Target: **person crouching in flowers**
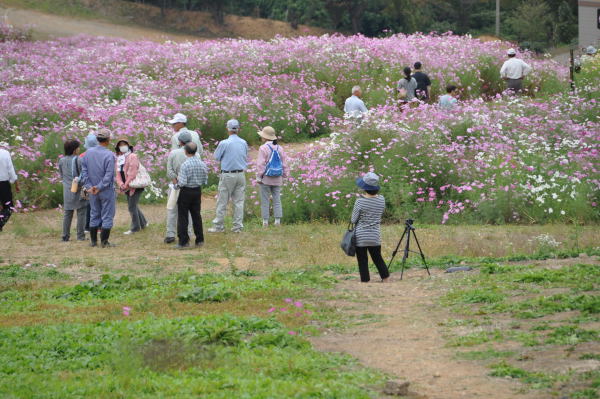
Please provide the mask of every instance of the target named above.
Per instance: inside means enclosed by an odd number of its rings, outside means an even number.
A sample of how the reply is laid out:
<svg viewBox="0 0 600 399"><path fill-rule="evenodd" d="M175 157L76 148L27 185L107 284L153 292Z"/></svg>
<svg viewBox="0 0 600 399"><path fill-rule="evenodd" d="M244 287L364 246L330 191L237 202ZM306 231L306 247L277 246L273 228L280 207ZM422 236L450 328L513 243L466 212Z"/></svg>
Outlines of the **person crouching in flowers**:
<svg viewBox="0 0 600 399"><path fill-rule="evenodd" d="M262 139L263 144L259 149L257 164L257 181L260 185L261 201L261 213L263 221L263 227L267 227L269 223L270 213L270 202L272 197L274 218L274 224L279 225L283 216L282 204L280 196L284 178L287 177L288 172L287 163L287 157L283 149L277 142L275 131L272 127L267 126L257 133Z"/></svg>
<svg viewBox="0 0 600 399"><path fill-rule="evenodd" d="M378 194L380 189L379 182L379 176L372 172L369 172L362 177L357 179L356 183L358 187L365 191L356 201L353 209L351 221L355 226L356 248L356 255L358 263L361 282L370 282L370 276L368 266L368 253L369 253L378 270L380 276L383 282L388 281L390 275L387 267L381 255L381 221L383 213L385 209L385 200L384 196Z"/></svg>
<svg viewBox="0 0 600 399"><path fill-rule="evenodd" d="M147 226L147 221L139 207L139 202L141 194L144 190L143 188L132 188L128 186L136 177L139 169L140 163L137 155L133 153L133 148L126 139L119 139L116 145L115 149L117 156L115 170L116 168L116 179L119 190L127 196L128 204L128 208L131 218L131 225L129 230L124 233L128 235L139 231Z"/></svg>

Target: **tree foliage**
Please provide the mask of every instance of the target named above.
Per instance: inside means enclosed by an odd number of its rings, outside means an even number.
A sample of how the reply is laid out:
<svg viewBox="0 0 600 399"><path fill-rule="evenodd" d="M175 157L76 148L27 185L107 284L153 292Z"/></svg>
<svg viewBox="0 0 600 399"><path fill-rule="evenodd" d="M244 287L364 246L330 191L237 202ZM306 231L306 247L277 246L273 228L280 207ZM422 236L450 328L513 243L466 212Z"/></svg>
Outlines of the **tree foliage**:
<svg viewBox="0 0 600 399"><path fill-rule="evenodd" d="M460 34L493 34L495 30L495 0L216 0L128 0L135 2L156 5L163 9L172 8L191 11L198 10L211 12L218 23L224 23L224 14L232 14L288 21L295 29L300 24L316 26L348 33L361 33L368 36L379 36L389 33L401 32L406 33L438 31L443 32L450 31ZM577 5L575 0L501 0L501 33L504 38L517 40L535 49L541 49L560 43L570 43L577 35Z"/></svg>

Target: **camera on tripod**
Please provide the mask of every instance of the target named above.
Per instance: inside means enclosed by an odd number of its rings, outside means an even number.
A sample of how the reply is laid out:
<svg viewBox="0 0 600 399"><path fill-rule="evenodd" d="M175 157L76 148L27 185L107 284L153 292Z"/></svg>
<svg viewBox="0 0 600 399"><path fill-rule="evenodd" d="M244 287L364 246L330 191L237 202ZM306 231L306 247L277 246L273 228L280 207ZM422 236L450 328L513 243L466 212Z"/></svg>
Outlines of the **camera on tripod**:
<svg viewBox="0 0 600 399"><path fill-rule="evenodd" d="M403 233L393 253L388 265L388 270L391 265L393 260L398 252L404 238L406 237L406 242L404 250L404 254L402 260L401 276L400 278L402 281L406 261L409 255L409 252L418 253L420 256L429 276L431 275L422 250L416 235L415 228L413 225L414 221L413 219L405 219L405 228ZM411 232L417 245L419 252L411 251L410 248Z"/></svg>

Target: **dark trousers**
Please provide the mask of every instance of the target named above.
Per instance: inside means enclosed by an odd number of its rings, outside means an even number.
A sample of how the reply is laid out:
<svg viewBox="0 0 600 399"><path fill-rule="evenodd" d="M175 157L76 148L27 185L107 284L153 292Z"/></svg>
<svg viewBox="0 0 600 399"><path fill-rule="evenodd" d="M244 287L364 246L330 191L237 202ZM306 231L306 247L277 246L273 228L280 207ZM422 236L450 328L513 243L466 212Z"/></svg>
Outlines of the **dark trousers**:
<svg viewBox="0 0 600 399"><path fill-rule="evenodd" d="M178 215L177 226L179 245L187 245L190 239L188 233L188 211L192 220L194 233L196 237L195 244L204 242L202 219L200 214L201 206L201 188L192 188L184 187L181 188L177 204L178 208Z"/></svg>
<svg viewBox="0 0 600 399"><path fill-rule="evenodd" d="M0 232L8 221L12 213L13 202L13 198L11 186L9 181L0 181Z"/></svg>
<svg viewBox="0 0 600 399"><path fill-rule="evenodd" d="M135 189L134 194L130 195L128 190L127 194L128 204L128 208L131 218L131 222L130 231L137 232L146 227L147 221L144 215L139 207L139 203L140 197L144 189L140 188L141 189Z"/></svg>
<svg viewBox="0 0 600 399"><path fill-rule="evenodd" d="M368 253L369 253L378 270L379 274L382 279L389 277L389 272L385 262L382 257L381 252L381 246L370 246L368 247L356 247L356 255L358 263L360 276L362 282L366 282L370 281L370 276L368 266Z"/></svg>

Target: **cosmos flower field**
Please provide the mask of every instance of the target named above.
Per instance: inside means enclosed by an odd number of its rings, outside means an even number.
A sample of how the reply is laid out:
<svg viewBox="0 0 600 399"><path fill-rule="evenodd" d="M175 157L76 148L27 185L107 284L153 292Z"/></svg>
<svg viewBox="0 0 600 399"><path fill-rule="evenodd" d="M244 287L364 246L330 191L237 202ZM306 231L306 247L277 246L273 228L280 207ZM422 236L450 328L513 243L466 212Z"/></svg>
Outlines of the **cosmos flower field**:
<svg viewBox="0 0 600 399"><path fill-rule="evenodd" d="M257 144L256 131L266 125L274 126L286 142L299 141L312 142L294 156L283 199L287 222L319 219L342 220L348 217L355 194L354 177L372 169L383 176L383 191L388 203L387 220L415 217L431 223L542 223L551 221L592 222L599 220L600 182L598 155L600 137L597 96L598 78L570 93L567 69L546 58L523 52L522 56L534 69L525 82L529 95L517 98L504 95L499 73L509 42L483 42L469 37L449 35L398 35L379 39L338 36L279 38L270 41L226 40L162 44L80 36L53 41L35 42L11 40L0 43L0 144L11 149L23 189L17 205L20 211L57 206L62 201L57 165L65 138L82 138L101 127L111 128L115 136L127 136L154 178L153 186L146 193L149 201L162 199L166 188L165 167L172 131L166 120L177 111L189 115L189 127L200 132L207 147L205 158L215 172L218 168L210 159L210 150L225 134L225 121L236 117L242 124L242 136ZM421 60L433 81L432 94L435 99L449 83L460 87L460 106L449 112L427 104L401 109L394 99L394 89L403 67ZM344 118L341 107L353 84L361 84L370 111L361 124ZM248 213L256 213L256 190L249 189Z"/></svg>

